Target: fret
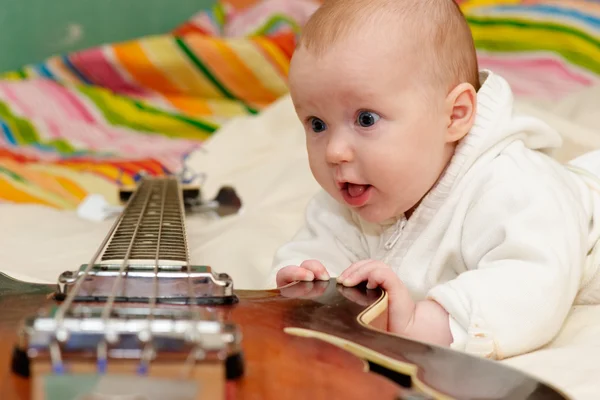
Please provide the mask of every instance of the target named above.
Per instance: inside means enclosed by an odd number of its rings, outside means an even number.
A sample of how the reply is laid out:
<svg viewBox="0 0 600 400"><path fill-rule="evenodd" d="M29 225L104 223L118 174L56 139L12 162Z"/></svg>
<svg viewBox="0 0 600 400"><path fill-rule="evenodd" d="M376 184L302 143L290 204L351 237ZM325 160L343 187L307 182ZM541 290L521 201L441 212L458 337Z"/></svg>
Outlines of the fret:
<svg viewBox="0 0 600 400"><path fill-rule="evenodd" d="M148 264L169 265L187 265L189 261L185 230L181 193L178 181L171 177L144 180L129 201L122 214L118 225L102 254L100 265L118 264L124 260L128 252L127 263L134 265Z"/></svg>

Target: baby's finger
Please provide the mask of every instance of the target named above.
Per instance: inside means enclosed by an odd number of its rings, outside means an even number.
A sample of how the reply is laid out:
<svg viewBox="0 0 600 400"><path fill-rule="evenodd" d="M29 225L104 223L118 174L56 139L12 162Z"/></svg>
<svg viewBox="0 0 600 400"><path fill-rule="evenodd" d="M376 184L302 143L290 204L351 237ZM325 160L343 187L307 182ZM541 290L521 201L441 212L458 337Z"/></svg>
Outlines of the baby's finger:
<svg viewBox="0 0 600 400"><path fill-rule="evenodd" d="M310 271L315 275L313 279L324 280L329 280L330 277L326 269L320 261L316 260L307 260L301 263L300 267Z"/></svg>
<svg viewBox="0 0 600 400"><path fill-rule="evenodd" d="M381 263L377 261L370 260L359 265L353 266L346 271L345 270L345 275L340 282L345 286L355 286L361 282L366 281L370 273L376 268L381 267Z"/></svg>
<svg viewBox="0 0 600 400"><path fill-rule="evenodd" d="M292 282L299 281L310 281L314 280L314 273L307 269L301 267L295 266L286 266L280 270L277 274L276 279L278 287L286 285Z"/></svg>
<svg viewBox="0 0 600 400"><path fill-rule="evenodd" d="M373 261L374 260L368 259L367 260L363 260L356 262L352 264L345 270L340 275L337 279L337 283L342 283L349 275L353 274L356 270L360 269L363 265L367 264Z"/></svg>
<svg viewBox="0 0 600 400"><path fill-rule="evenodd" d="M402 285L400 280L390 268L375 268L371 270L366 279L367 281L367 289L373 289L379 287L383 288L384 290L392 295L398 292L398 288Z"/></svg>

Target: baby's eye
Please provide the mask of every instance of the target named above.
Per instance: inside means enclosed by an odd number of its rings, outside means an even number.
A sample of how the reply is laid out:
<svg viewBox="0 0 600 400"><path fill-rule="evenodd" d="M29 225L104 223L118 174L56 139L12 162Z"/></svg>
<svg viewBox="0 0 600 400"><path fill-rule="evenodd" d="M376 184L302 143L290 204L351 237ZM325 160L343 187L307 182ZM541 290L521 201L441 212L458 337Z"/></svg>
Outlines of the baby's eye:
<svg viewBox="0 0 600 400"><path fill-rule="evenodd" d="M373 125L379 120L380 116L377 114L373 112L367 111L363 111L361 112L360 112L357 118L357 122L360 126L365 127L369 127Z"/></svg>
<svg viewBox="0 0 600 400"><path fill-rule="evenodd" d="M327 128L325 122L318 118L314 117L313 116L310 120L312 130L317 133L324 132Z"/></svg>

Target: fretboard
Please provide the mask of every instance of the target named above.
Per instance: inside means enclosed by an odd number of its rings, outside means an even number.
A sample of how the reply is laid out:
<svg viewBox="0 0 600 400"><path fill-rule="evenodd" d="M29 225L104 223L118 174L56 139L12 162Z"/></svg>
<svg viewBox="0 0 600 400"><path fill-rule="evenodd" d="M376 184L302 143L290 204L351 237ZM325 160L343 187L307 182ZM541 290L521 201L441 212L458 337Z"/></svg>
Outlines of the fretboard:
<svg viewBox="0 0 600 400"><path fill-rule="evenodd" d="M121 263L126 259L129 264L148 264L161 266L168 265L187 265L189 261L184 220L184 214L181 191L177 179L170 177L143 180L128 202L122 214L118 225L108 243L101 258L101 264L108 264Z"/></svg>

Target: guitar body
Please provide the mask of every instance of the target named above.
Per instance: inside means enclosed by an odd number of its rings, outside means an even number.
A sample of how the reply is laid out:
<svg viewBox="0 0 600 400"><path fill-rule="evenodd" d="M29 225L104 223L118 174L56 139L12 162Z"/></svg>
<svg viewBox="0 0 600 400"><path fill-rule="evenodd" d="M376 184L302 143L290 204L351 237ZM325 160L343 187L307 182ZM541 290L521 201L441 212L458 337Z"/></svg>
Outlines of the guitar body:
<svg viewBox="0 0 600 400"><path fill-rule="evenodd" d="M234 290L231 278L206 266L195 266L189 263L181 189L177 180L152 178L143 182L91 260L76 271L67 271L59 276L57 285L39 285L16 281L0 273L0 393L2 399L64 400L155 399L348 399L567 399L557 389L499 363L385 333L387 300L385 292L360 285L351 289L337 284L335 280L295 283L278 289L259 291Z"/></svg>
<svg viewBox="0 0 600 400"><path fill-rule="evenodd" d="M297 283L281 289L262 291L236 291L239 300L235 305L214 306L222 319L236 322L241 328L243 339L244 374L241 378L229 380L224 389L226 399L326 399L333 398L356 399L376 398L381 399L453 398L518 399L567 399L556 390L520 372L493 362L408 340L384 333L376 326L385 324L385 294L378 290L367 290L362 287L348 288L332 282ZM13 280L3 275L0 279L0 382L0 391L3 399L32 399L31 379L20 377L10 369L13 348L17 342L18 327L25 315L33 315L39 309L55 302L50 298L55 290L55 286L30 284ZM382 368L386 376L370 371L368 360L372 367ZM416 392L426 395L418 398Z"/></svg>

